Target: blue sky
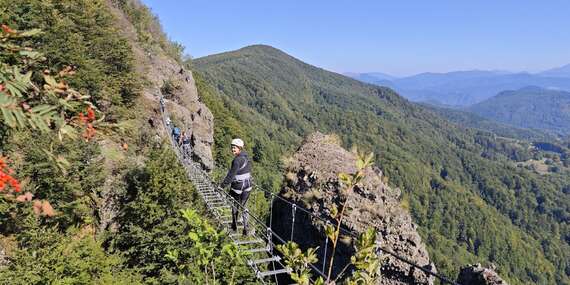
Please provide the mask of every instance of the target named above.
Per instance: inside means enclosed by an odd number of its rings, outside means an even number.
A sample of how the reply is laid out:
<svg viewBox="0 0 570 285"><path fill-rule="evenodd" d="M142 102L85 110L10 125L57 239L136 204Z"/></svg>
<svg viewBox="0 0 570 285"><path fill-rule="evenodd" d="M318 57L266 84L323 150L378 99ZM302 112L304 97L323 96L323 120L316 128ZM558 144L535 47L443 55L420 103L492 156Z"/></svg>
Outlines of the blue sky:
<svg viewBox="0 0 570 285"><path fill-rule="evenodd" d="M378 71L401 76L424 72L442 72L455 70L490 69L533 72L570 63L570 1L501 0L443 1L436 0L400 1L323 1L319 0L261 1L235 0L231 1L143 0L158 15L165 30L171 38L186 46L186 52L195 57L238 49L251 44L267 44L280 49L308 63L337 72L365 72Z"/></svg>

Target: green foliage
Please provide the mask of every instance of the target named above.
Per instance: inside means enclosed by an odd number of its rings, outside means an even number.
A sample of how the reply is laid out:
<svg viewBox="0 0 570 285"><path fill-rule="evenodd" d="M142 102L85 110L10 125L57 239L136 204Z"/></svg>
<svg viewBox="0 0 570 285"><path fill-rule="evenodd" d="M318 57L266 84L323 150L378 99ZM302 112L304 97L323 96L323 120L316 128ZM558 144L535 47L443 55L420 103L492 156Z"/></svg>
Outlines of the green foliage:
<svg viewBox="0 0 570 285"><path fill-rule="evenodd" d="M123 211L118 220L120 227L115 235L110 237L112 251L124 255L127 266L138 269L145 277L145 282L152 284L173 284L180 281L186 284L199 284L208 278L221 280L228 279L251 281L252 277L247 267L240 261L239 256L229 242L224 234L218 232L194 210L180 210L187 208L202 209L193 187L187 178L186 173L171 150L164 148L151 151L146 167L131 170L125 178L127 182L127 193L124 199ZM212 266L216 267L214 272Z"/></svg>
<svg viewBox="0 0 570 285"><path fill-rule="evenodd" d="M39 29L43 32L36 36L33 42L34 47L45 56L46 60L37 64L37 70L48 70L55 73L67 66L72 66L76 68L76 75L69 78L68 83L82 94L90 96L98 108L105 112L113 111L125 104L131 104L139 92L140 82L134 72L134 57L130 46L124 37L117 36L118 30L115 25L115 21L104 0L63 2L59 1L19 0L14 1L0 0L0 22L8 24L14 29L23 30Z"/></svg>
<svg viewBox="0 0 570 285"><path fill-rule="evenodd" d="M87 107L92 105L87 100L89 96L82 95L68 86L62 79L73 72L71 68L60 71L56 77L46 74L40 75L41 71L37 66L44 58L42 54L29 47L22 45L21 41L31 40L41 32L37 29L23 32L15 31L5 25L0 33L0 57L7 62L0 62L0 110L2 115L0 122L12 128L24 129L28 128L46 133L55 130L60 140L66 137L73 139L77 137L77 129L82 127L81 123L75 122L72 118L76 113L81 112ZM43 78L39 81L32 78Z"/></svg>
<svg viewBox="0 0 570 285"><path fill-rule="evenodd" d="M452 122L465 127L472 128L480 130L482 134L490 135L493 136L493 134L503 137L512 138L529 141L536 141L553 140L557 137L544 131L536 129L528 129L518 128L493 121L494 120L485 118L473 113L461 110L451 109L443 107L426 104L422 104L425 108L429 109Z"/></svg>
<svg viewBox="0 0 570 285"><path fill-rule="evenodd" d="M290 272L291 279L300 285L311 285L311 270L309 265L317 262L318 258L316 254L316 248L311 248L307 249L306 253L303 253L296 242L288 241L287 243L276 246L276 249L283 254L285 261L286 266L294 271Z"/></svg>
<svg viewBox="0 0 570 285"><path fill-rule="evenodd" d="M351 263L355 268L351 276L339 283L335 280L332 284L361 285L376 284L380 278L380 274L379 270L381 261L377 253L376 232L374 229L369 229L358 236L355 245L355 253L351 258ZM313 281L309 265L318 261L315 248L309 248L304 254L296 243L290 241L284 244L275 247L283 254L287 266L293 270L290 275L292 280L296 282L300 285L319 284L325 284L326 282L321 276Z"/></svg>
<svg viewBox="0 0 570 285"><path fill-rule="evenodd" d="M4 267L0 267L0 284L125 284L141 284L143 279L134 271L122 267L122 259L117 255L106 254L100 243L93 238L93 231L88 227L80 229L71 228L64 234L60 233L49 228L39 226L33 221L29 221L31 228L21 238L18 242L18 248L10 254L10 263Z"/></svg>
<svg viewBox="0 0 570 285"><path fill-rule="evenodd" d="M137 31L138 40L149 52L153 52L155 49L160 48L170 57L182 64L183 58L184 46L177 42L170 40L161 28L158 18L152 12L152 11L138 0L112 0L126 15Z"/></svg>
<svg viewBox="0 0 570 285"><path fill-rule="evenodd" d="M113 250L124 254L129 267L140 267L141 272L148 278L154 280L160 276L164 265L170 263L166 256L167 252L177 249L182 245L184 239L188 239L184 234L184 222L179 216L179 210L188 206L195 200L193 187L188 181L184 169L178 164L176 156L169 150L164 148L151 151L146 165L142 168L136 168L129 171L125 178L127 184L122 213L118 219L120 226L116 235L112 237L111 243Z"/></svg>
<svg viewBox="0 0 570 285"><path fill-rule="evenodd" d="M64 144L59 144L57 139L52 137L32 134L28 132L16 133L12 146L17 148L26 160L34 163L22 163L17 172L23 177L28 177L25 189L33 194L35 198L48 200L59 214L42 222L47 225L55 225L64 230L71 226L79 226L83 224L97 224L97 209L105 174L101 171L102 163L99 147L96 143L79 140ZM4 233L18 233L21 229L21 224L32 214L28 203L13 204L4 199L0 203L0 230ZM69 163L66 167L66 171L62 172L56 162L52 161L52 154L56 157L64 155ZM50 145L55 146L47 153L41 148Z"/></svg>
<svg viewBox="0 0 570 285"><path fill-rule="evenodd" d="M368 284L376 284L380 277L379 271L380 265L380 259L377 253L376 232L374 229L368 229L359 236L355 245L355 255L351 257L351 262L356 268L352 276L347 279L346 283L347 285Z"/></svg>
<svg viewBox="0 0 570 285"><path fill-rule="evenodd" d="M254 282L253 278L244 262L244 257L238 250L237 246L230 241L225 232L220 232L203 219L203 217L193 210L187 209L182 211L182 215L187 224L187 236L191 242L178 249L168 252L166 257L176 265L176 270L179 284L216 284L220 283L227 284Z"/></svg>
<svg viewBox="0 0 570 285"><path fill-rule="evenodd" d="M570 183L568 171L542 176L526 169L515 167L512 159L523 160L533 155L523 148L525 143L507 141L488 133L458 127L423 107L408 102L389 89L364 84L303 63L275 49L264 46L252 46L237 51L195 59L192 64L203 76L206 82L217 88L209 93L218 99L245 132L260 140L267 169L280 165L281 156L292 152L301 142L302 138L316 130L326 133L336 133L347 147L357 144L364 150L373 151L377 154L374 160L388 178L391 186L401 188L408 198L411 213L420 230L439 271L449 276L456 276L460 265L476 262L497 264L501 275L512 283L568 283L570 245L567 238L570 234L566 213L570 212L570 197L561 190ZM266 185L279 185L281 177L273 178L268 176ZM216 135L222 133L216 123Z"/></svg>
<svg viewBox="0 0 570 285"><path fill-rule="evenodd" d="M544 89L536 87L528 87L517 90L500 92L499 94L484 101L469 107L470 111L491 120L519 127L549 131L565 135L570 134L570 111L567 107L570 103L570 93L565 91Z"/></svg>

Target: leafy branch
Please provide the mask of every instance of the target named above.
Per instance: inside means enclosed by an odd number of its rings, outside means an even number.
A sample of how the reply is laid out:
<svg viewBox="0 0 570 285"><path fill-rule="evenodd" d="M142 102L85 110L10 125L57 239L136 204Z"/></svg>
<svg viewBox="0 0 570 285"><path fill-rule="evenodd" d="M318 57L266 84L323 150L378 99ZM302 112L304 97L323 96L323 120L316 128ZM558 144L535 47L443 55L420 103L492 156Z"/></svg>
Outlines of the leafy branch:
<svg viewBox="0 0 570 285"><path fill-rule="evenodd" d="M218 277L222 278L222 273L215 270L218 268L224 268L228 261L237 262L243 259L243 255L238 250L236 245L226 240L226 233L218 231L209 223L202 218L195 210L187 209L181 211L183 217L188 227L188 238L192 243L184 249L169 250L165 257L175 264L178 272L179 284L193 284L197 282L208 284L219 284ZM236 266L232 266L229 280L223 280L224 283L233 284L235 283L234 277L236 273Z"/></svg>
<svg viewBox="0 0 570 285"><path fill-rule="evenodd" d="M1 24L0 40L0 124L16 130L28 130L45 134L55 134L61 143L66 139L76 140L81 132L84 140L90 140L95 134L95 125L103 121L103 115L97 120L94 106L89 100L90 96L84 95L73 89L66 83L65 78L74 74L75 68L68 66L54 74L47 70L40 70L38 63L46 59L42 54L23 44L42 32L38 29L23 31L18 31ZM9 190L20 193L21 186L12 171L6 164L7 159L1 159L0 176L1 183L0 191L6 190L6 185L10 186ZM49 149L43 149L49 161L64 173L70 164L64 157L55 155L50 149L54 147L49 145ZM34 201L33 205L35 213L50 216L54 215L53 207L46 201ZM24 194L17 196L14 200L18 202L31 202L33 197L29 191ZM6 197L12 199L12 195L8 192Z"/></svg>
<svg viewBox="0 0 570 285"><path fill-rule="evenodd" d="M356 167L357 168L356 172L352 174L342 173L339 174L339 180L343 187L339 190L339 196L340 200L338 208L334 203L331 209L331 215L336 222L336 226L328 224L325 227L325 234L332 242L332 252L327 274L327 281L331 280L332 270L334 263L334 259L340 233L340 229L350 197L350 195L354 190L354 189L362 180L365 176L364 172L365 168L371 166L373 162L373 153L366 155L356 152L357 156Z"/></svg>

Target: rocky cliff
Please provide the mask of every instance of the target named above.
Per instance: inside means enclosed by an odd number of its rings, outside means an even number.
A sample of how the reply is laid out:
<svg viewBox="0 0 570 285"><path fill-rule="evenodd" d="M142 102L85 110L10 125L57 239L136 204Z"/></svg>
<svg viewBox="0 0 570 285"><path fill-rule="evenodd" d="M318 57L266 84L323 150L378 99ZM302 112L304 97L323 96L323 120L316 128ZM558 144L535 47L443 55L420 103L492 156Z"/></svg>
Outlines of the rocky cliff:
<svg viewBox="0 0 570 285"><path fill-rule="evenodd" d="M163 49L157 42L147 39L163 32L157 20L150 22L151 26L148 31L137 30L125 11L118 6L117 1L108 0L106 4L116 20L117 31L130 42L135 58L135 66L137 73L145 82L142 94L137 100L136 105L141 107L142 113L138 114L141 124L146 124L148 119L153 119L155 130L146 125L136 126L143 129L148 127L147 136L160 136L164 139L170 133L160 124L159 100L161 95L166 98L166 107L172 115L172 121L191 136L192 142L193 158L202 164L205 169L211 170L214 165L211 148L213 141L213 116L209 109L200 101L192 73ZM106 179L102 196L98 203L98 214L100 218L99 231L109 228L113 230L116 226L114 220L119 210L115 190L117 183L122 183L120 178L110 174ZM147 9L137 0L128 0L126 5L132 9ZM101 141L103 148L115 145L119 142ZM140 35L143 31L147 38L146 42L142 41ZM110 173L114 173L112 165L106 165Z"/></svg>
<svg viewBox="0 0 570 285"><path fill-rule="evenodd" d="M348 213L343 222L344 228L359 232L371 227L378 231L378 240L383 247L419 265L434 271L435 267L430 260L426 248L416 230L417 226L412 222L410 214L402 209L399 202L400 190L391 188L382 181L382 172L376 168L366 169L366 177L350 196L348 200ZM303 204L314 213L327 213L333 204L338 203L337 199L340 188L338 173L355 173L356 156L339 146L338 140L334 137L316 133L307 138L303 144L287 163L286 183L280 194L290 201ZM305 248L319 246L319 255L324 255L324 238L323 223L316 219L299 211L295 211L295 224L292 218L293 212L290 206L283 202L276 201L274 205L273 218L276 232L283 236L290 237L292 225L294 240ZM424 273L385 253L381 270L383 278L378 284L433 284L434 280ZM335 257L334 274L338 274L349 262L353 251L351 238L341 236L341 243ZM327 251L330 257L330 243ZM318 264L319 269L324 265Z"/></svg>
<svg viewBox="0 0 570 285"><path fill-rule="evenodd" d="M135 55L137 72L145 79L146 83L143 93L144 104L150 107L148 111L154 110L154 114L148 114L158 120L158 101L161 95L165 97L168 110L173 116L173 120L183 130L191 135L195 158L208 170L213 169L213 161L211 149L213 142L213 116L209 109L200 100L191 70L186 69L183 65L170 56L157 44L151 45L141 41L138 32L125 13L112 1L107 2L116 19L122 35L130 41ZM134 7L143 5L137 0L130 0L128 4ZM157 26L155 33L160 33L160 26ZM153 37L152 31L144 36Z"/></svg>

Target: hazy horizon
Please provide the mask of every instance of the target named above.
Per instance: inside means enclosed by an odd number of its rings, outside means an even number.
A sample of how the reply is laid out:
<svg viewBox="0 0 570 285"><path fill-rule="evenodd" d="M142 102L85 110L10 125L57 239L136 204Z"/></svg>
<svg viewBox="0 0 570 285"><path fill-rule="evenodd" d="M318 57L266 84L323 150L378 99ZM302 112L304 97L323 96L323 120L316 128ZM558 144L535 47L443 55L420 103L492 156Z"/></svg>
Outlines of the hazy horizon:
<svg viewBox="0 0 570 285"><path fill-rule="evenodd" d="M570 54L566 51L570 44L570 30L564 28L570 24L570 18L566 15L570 8L569 1L525 2L511 0L466 2L453 0L400 2L364 1L353 3L329 1L302 1L268 2L258 0L242 2L228 1L206 1L184 2L169 0L143 0L160 19L165 30L172 39L183 44L188 54L197 57L233 50L252 44L264 44L276 47L308 63L339 73L354 72L358 73L381 72L400 77L426 72L441 73L460 70L503 70L534 73L570 64Z"/></svg>

